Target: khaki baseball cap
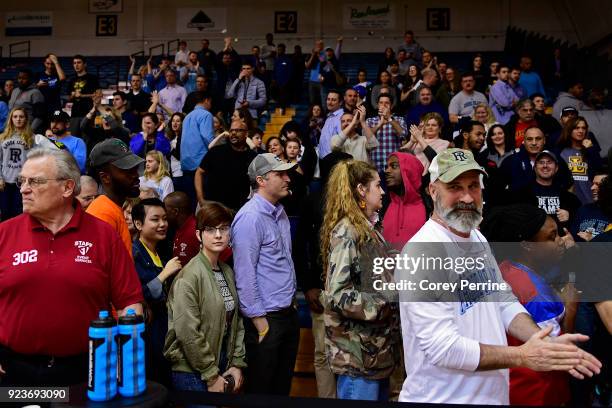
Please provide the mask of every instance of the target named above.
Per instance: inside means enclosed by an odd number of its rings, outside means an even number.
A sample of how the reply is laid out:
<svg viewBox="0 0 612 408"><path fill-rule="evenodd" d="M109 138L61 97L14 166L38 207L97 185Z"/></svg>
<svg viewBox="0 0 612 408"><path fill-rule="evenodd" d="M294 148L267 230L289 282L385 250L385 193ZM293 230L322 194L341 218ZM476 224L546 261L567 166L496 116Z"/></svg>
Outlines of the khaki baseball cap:
<svg viewBox="0 0 612 408"><path fill-rule="evenodd" d="M449 148L439 153L432 161L429 168L430 178L430 182L432 183L439 180L445 183L449 183L465 172L475 170L486 176L488 176L486 172L476 161L471 151L455 148Z"/></svg>
<svg viewBox="0 0 612 408"><path fill-rule="evenodd" d="M258 176L262 176L272 171L287 171L297 166L297 163L287 163L282 161L275 155L271 153L265 153L257 156L253 159L248 168L248 175L251 180L255 180Z"/></svg>

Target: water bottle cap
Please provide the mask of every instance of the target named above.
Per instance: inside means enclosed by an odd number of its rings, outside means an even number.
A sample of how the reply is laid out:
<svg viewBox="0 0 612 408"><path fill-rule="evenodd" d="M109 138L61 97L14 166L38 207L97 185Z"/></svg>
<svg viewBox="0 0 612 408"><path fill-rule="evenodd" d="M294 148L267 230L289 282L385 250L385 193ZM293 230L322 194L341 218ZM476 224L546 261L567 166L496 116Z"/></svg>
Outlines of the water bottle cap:
<svg viewBox="0 0 612 408"><path fill-rule="evenodd" d="M129 325L138 324L144 322L144 317L141 315L137 315L134 309L129 309L125 312L127 313L123 316L119 317L119 324L122 325Z"/></svg>
<svg viewBox="0 0 612 408"><path fill-rule="evenodd" d="M103 310L99 312L99 317L91 322L91 327L104 328L112 327L116 325L116 321L113 317L109 315L109 311L105 310Z"/></svg>

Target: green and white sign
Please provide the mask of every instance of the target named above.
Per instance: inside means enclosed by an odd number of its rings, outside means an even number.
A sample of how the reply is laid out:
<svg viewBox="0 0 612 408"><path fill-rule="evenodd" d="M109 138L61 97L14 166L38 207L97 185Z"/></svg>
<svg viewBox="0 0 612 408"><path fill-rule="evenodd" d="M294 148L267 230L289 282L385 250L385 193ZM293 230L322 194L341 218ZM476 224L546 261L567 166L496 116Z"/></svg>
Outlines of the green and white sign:
<svg viewBox="0 0 612 408"><path fill-rule="evenodd" d="M396 19L395 6L390 3L360 3L358 4L345 4L343 7L343 28L348 30L363 29L394 29L396 24Z"/></svg>

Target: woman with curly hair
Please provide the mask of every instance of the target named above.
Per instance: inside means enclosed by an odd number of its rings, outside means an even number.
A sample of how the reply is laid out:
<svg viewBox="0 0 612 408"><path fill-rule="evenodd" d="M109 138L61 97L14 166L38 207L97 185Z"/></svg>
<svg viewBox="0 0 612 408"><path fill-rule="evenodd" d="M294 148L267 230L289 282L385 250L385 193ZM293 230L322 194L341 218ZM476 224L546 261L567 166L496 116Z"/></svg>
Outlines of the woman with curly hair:
<svg viewBox="0 0 612 408"><path fill-rule="evenodd" d="M389 378L400 361L399 311L397 305L397 294L374 290L374 281L389 282L393 280L393 269L376 270L373 260L388 256L389 248L379 230L377 212L381 209L383 192L376 167L366 162L351 160L338 163L334 168L327 185L324 218L320 233L323 268L325 276L324 303L324 316L326 331L326 351L331 369L337 376L337 395L338 399L388 400Z"/></svg>

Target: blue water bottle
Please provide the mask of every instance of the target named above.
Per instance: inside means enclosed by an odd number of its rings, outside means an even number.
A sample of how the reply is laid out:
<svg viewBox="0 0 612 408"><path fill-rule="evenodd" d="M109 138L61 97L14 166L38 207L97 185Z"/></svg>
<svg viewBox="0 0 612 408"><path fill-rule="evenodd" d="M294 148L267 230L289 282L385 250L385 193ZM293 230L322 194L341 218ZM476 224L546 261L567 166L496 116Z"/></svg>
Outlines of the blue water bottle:
<svg viewBox="0 0 612 408"><path fill-rule="evenodd" d="M99 312L99 318L92 321L89 331L89 357L88 390L87 392L88 398L94 401L107 401L115 397L117 393L117 383L116 379L117 363L117 346L115 339L117 332L117 327L116 322L109 314L109 312L104 310Z"/></svg>
<svg viewBox="0 0 612 408"><path fill-rule="evenodd" d="M133 397L142 394L146 388L145 365L145 353L144 332L145 328L143 316L137 315L133 309L128 309L126 315L119 318L118 334L117 338L118 348L118 365L117 377L120 396L128 397Z"/></svg>

